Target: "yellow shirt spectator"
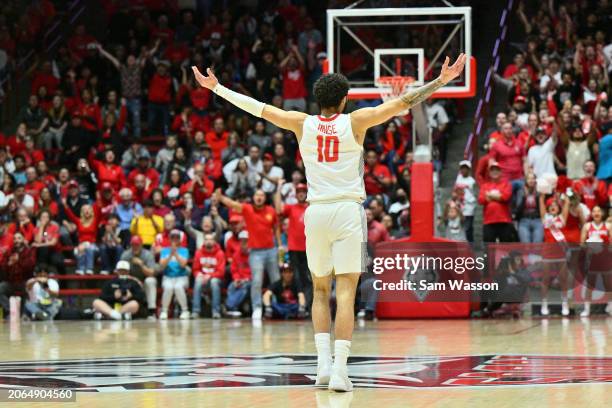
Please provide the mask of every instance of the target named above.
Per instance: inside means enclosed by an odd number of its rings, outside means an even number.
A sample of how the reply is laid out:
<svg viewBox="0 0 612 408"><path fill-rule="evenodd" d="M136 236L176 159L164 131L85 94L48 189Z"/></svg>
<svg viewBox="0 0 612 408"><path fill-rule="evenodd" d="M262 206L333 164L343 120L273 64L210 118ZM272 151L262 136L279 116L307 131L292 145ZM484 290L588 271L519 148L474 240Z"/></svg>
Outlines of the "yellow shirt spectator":
<svg viewBox="0 0 612 408"><path fill-rule="evenodd" d="M163 224L163 218L157 215L152 214L149 216L143 214L132 219L130 231L132 235L137 235L143 240L143 245L150 246L154 245L155 236L159 233L163 232L164 229Z"/></svg>

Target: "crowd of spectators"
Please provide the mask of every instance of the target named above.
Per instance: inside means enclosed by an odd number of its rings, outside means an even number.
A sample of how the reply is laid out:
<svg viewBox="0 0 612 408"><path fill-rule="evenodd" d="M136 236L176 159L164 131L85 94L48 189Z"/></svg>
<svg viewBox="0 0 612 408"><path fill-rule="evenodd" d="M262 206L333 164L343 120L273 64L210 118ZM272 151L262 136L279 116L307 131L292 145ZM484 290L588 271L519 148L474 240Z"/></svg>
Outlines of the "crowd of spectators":
<svg viewBox="0 0 612 408"><path fill-rule="evenodd" d="M555 248L555 244L578 244L586 242L609 242L612 235L612 219L607 217L612 201L612 107L609 100L610 88L609 74L612 67L612 45L608 29L610 10L606 2L551 1L545 2L519 2L515 17L522 25L523 41L511 62L496 79L498 84L507 89L507 109L496 114L495 125L486 131L481 140L482 154L472 179L468 183L460 176L456 187L455 200L449 204L463 209L466 222L473 209L474 185L479 186L478 203L483 206L483 242L513 242L550 244L542 253L545 278L542 282L542 315L548 315L547 293L554 271L559 273L562 295L562 315L569 315L566 278L568 273L566 263L578 255L567 255ZM604 287L608 291L612 290L612 282L604 275ZM588 317L588 301L583 314ZM607 312L612 313L610 303Z"/></svg>
<svg viewBox="0 0 612 408"><path fill-rule="evenodd" d="M203 312L202 297L211 304L211 316L236 315L251 309L255 318L265 316L301 317L306 314L313 294L306 260L303 221L307 191L303 165L294 135L243 113L196 84L189 66L213 67L223 84L281 108L317 112L310 91L312 83L322 74L325 56L320 15L311 14L306 6L283 0L269 4L204 10L143 6L136 2L104 2L108 33L103 39L92 36L84 24L76 25L72 35L52 58L42 60L32 78L31 95L19 114L15 131L0 135L0 299L6 310L11 293L23 291L35 264L52 273L111 274L130 264L129 276L140 283L142 295L129 291L141 304L139 313L166 318L173 313L172 301L180 306L179 318L197 317ZM408 235L411 151L409 144L410 121L402 118L378 129L366 141L366 201L370 241L374 243ZM110 303L131 304L121 284L119 290L106 290L95 306L99 316L119 317ZM162 295L158 306L157 293L161 287Z"/></svg>
<svg viewBox="0 0 612 408"><path fill-rule="evenodd" d="M95 305L99 317L120 318L137 313L164 319L173 314L172 301L179 307L177 318L200 317L203 297L210 303L212 317L239 315L250 308L255 319L265 316L300 317L307 313L312 293L305 253L303 215L307 205L304 169L294 135L245 114L194 83L189 66L213 67L222 84L278 107L317 112L309 89L323 71L324 54L322 15L313 15L306 6L283 0L253 6L205 10L173 7L142 7L139 2L104 2L108 35L95 39L84 25L77 25L72 36L53 58L43 61L33 77L31 95L13 134L0 135L0 297L3 308L12 292L23 290L35 263L54 273L64 273L73 258L75 274L116 273L138 283L140 292L118 278L110 282ZM608 108L609 39L599 22L602 15L569 2L532 11L520 6L518 12L527 30L526 44L503 74L510 93L508 111L500 112L483 142L486 151L473 172L471 162L461 161L457 183L439 221L443 237L474 241L473 219L480 203L484 214L484 241L539 242L561 209L562 195L572 196L564 234L580 241L580 230L596 205L605 211L612 196L612 135L612 108ZM407 115L368 132L364 146L367 229L369 245L410 235L411 121ZM453 111L435 99L425 105L434 133L450 132ZM539 196L547 192L546 211L539 212Z"/></svg>

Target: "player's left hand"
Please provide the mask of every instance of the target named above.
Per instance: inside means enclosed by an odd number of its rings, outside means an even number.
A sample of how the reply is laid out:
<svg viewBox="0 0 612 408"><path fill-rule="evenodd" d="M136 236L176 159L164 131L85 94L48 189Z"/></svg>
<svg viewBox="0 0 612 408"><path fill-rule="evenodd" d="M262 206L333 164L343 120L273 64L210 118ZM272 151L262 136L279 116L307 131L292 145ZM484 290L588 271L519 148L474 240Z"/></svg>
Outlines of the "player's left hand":
<svg viewBox="0 0 612 408"><path fill-rule="evenodd" d="M219 81L218 80L211 69L207 68L207 72L208 76L203 75L196 66L191 66L195 76L195 78L199 85L206 88L211 90L215 88Z"/></svg>
<svg viewBox="0 0 612 408"><path fill-rule="evenodd" d="M467 56L463 53L461 53L453 65L449 67L450 60L448 56L445 58L440 75L440 78L445 84L449 82L453 79L460 75L464 68L465 64L467 60Z"/></svg>

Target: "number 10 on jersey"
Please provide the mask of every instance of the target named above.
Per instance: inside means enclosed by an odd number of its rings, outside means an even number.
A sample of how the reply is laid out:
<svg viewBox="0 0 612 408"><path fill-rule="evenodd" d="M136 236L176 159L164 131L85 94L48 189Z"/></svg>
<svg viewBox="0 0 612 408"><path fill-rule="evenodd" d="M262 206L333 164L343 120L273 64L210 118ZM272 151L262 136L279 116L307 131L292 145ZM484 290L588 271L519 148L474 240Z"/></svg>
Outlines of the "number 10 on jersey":
<svg viewBox="0 0 612 408"><path fill-rule="evenodd" d="M334 135L318 135L317 140L318 162L334 162L338 161L339 149L339 138Z"/></svg>

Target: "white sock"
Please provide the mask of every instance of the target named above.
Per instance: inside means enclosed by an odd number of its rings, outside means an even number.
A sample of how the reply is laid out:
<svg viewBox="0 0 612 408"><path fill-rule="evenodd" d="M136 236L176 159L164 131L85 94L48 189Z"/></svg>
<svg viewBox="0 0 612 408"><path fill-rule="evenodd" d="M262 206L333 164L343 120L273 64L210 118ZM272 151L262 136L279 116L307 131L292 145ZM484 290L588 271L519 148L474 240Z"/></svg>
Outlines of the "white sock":
<svg viewBox="0 0 612 408"><path fill-rule="evenodd" d="M317 352L317 362L319 366L327 364L331 361L331 354L330 333L316 333L314 336L315 344Z"/></svg>
<svg viewBox="0 0 612 408"><path fill-rule="evenodd" d="M350 353L351 341L343 340L335 340L334 347L334 368L339 369L346 370L347 362L348 357Z"/></svg>
<svg viewBox="0 0 612 408"><path fill-rule="evenodd" d="M114 310L110 313L110 317L115 320L121 320L121 313L116 310Z"/></svg>

